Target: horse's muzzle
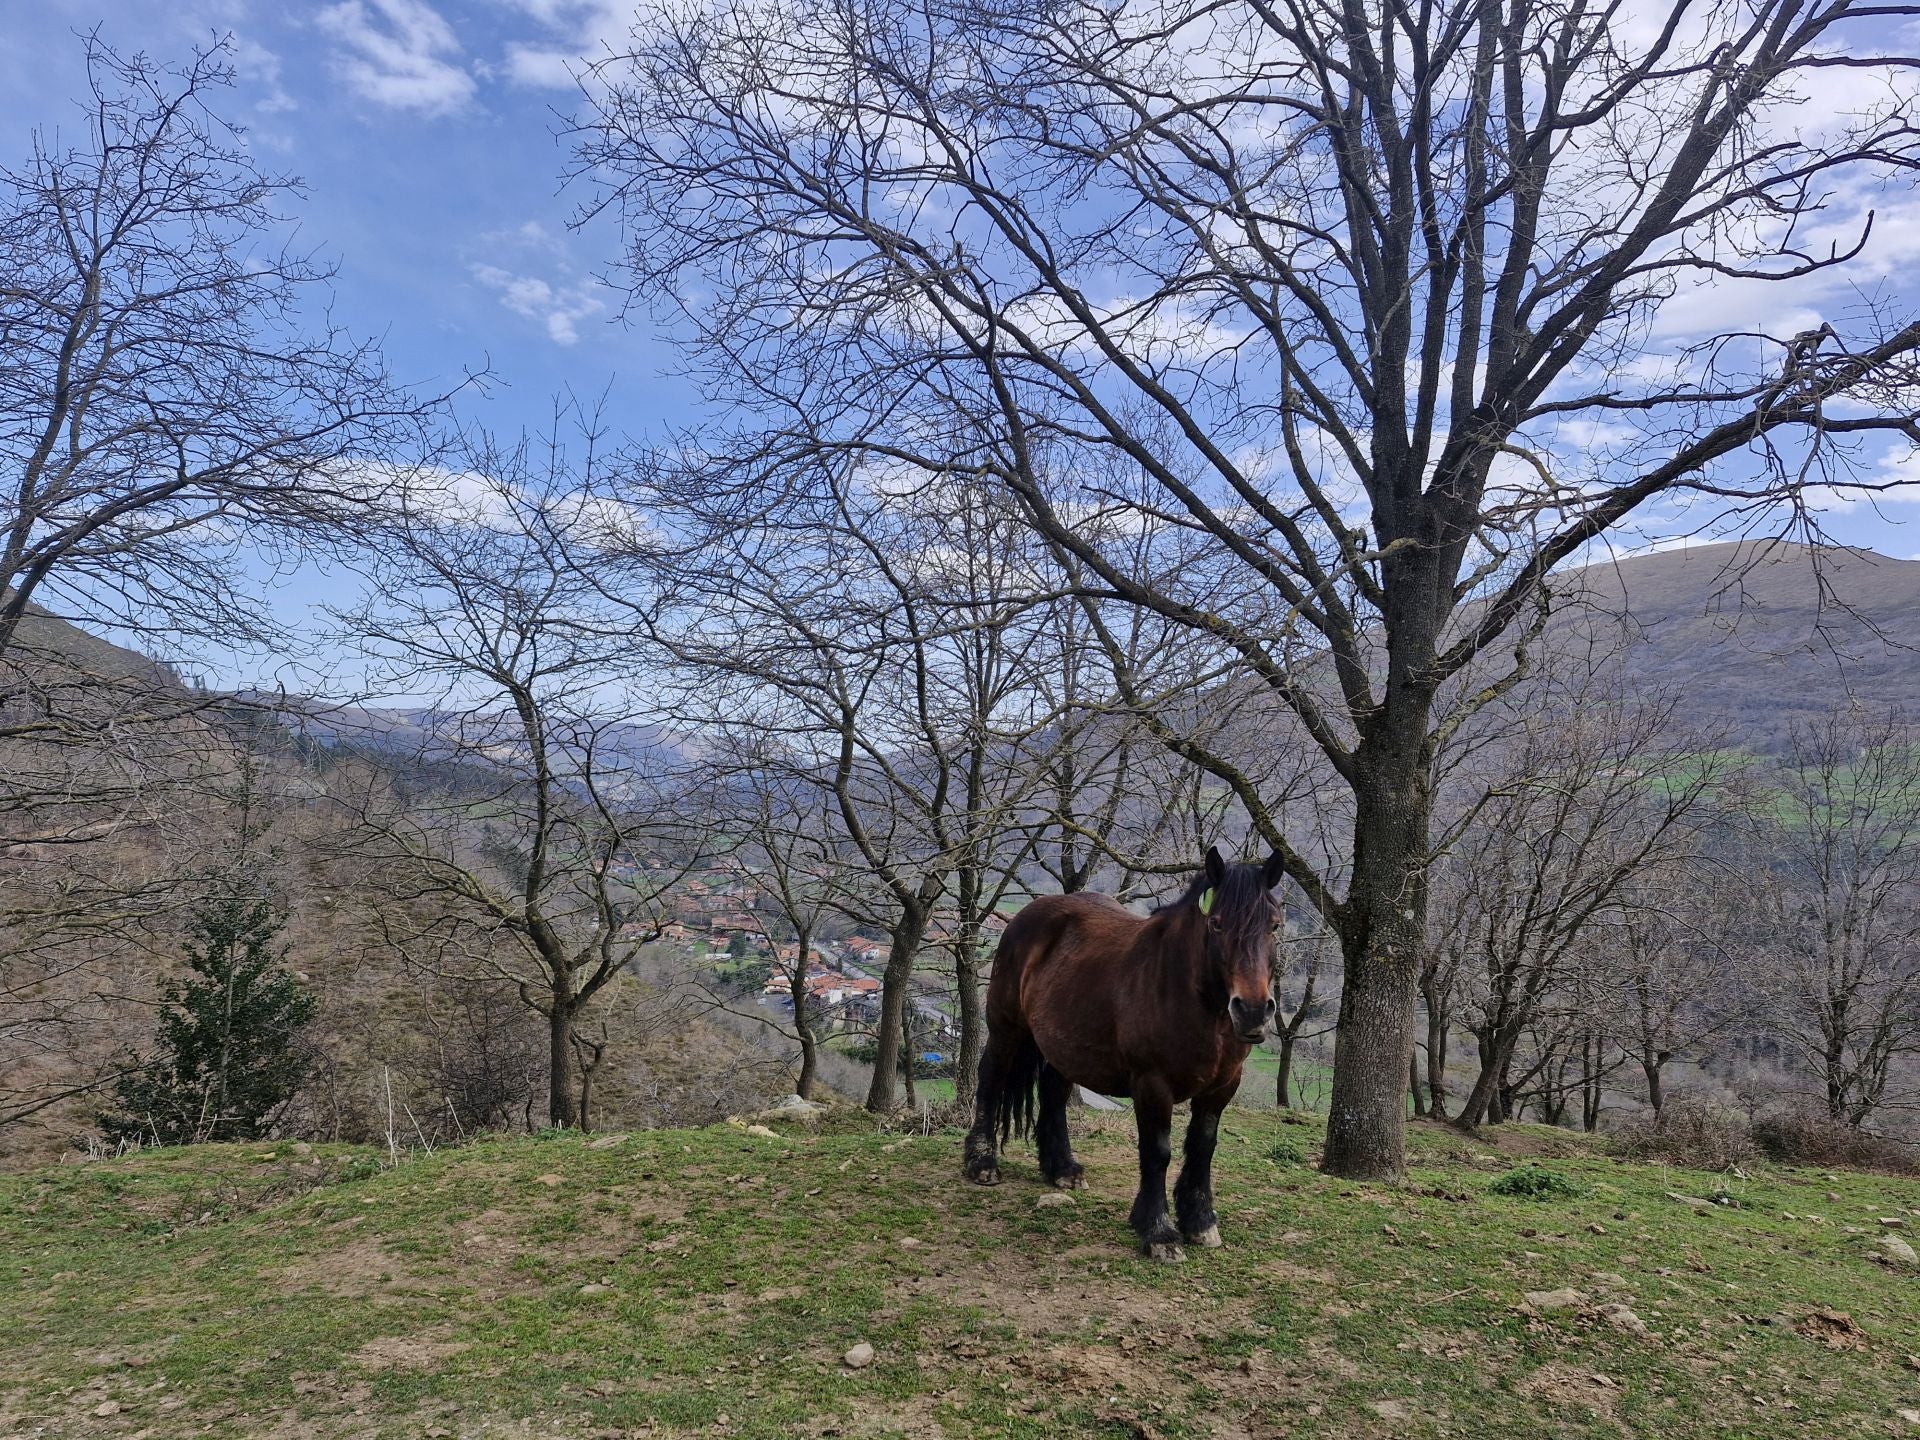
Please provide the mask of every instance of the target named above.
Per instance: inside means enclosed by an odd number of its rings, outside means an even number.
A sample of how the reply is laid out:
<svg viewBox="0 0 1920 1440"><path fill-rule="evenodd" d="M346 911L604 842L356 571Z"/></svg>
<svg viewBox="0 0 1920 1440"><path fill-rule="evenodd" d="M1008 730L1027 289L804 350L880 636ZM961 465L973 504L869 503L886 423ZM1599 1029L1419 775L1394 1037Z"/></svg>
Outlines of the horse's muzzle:
<svg viewBox="0 0 1920 1440"><path fill-rule="evenodd" d="M1239 996L1231 996L1229 1000L1229 1020L1238 1038L1249 1045L1259 1044L1265 1038L1267 1023L1275 1012L1276 1006L1273 998L1268 998L1262 1007L1242 1000Z"/></svg>

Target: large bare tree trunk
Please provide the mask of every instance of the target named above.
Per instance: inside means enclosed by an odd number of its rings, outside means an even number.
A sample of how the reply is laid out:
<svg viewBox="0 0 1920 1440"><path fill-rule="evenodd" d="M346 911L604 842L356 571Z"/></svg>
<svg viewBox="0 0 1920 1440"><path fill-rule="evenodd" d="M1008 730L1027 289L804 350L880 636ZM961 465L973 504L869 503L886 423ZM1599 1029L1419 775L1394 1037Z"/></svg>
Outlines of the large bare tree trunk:
<svg viewBox="0 0 1920 1440"><path fill-rule="evenodd" d="M1427 704L1415 694L1398 696L1398 712L1385 717L1375 755L1364 742L1354 761L1365 781L1357 787L1353 880L1338 920L1346 975L1336 1031L1337 1048L1323 1170L1345 1178L1393 1180L1404 1174L1408 1074L1413 1052L1412 1022L1425 953L1431 769Z"/></svg>

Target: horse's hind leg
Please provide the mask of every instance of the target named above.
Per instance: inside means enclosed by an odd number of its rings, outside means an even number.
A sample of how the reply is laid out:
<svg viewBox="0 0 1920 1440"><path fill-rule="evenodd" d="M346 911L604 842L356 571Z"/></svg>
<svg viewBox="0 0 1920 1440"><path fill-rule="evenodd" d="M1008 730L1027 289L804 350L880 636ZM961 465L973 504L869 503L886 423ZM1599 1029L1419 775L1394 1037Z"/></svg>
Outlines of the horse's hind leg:
<svg viewBox="0 0 1920 1440"><path fill-rule="evenodd" d="M1211 1166L1216 1146L1221 1105L1216 1101L1196 1096L1183 1147L1183 1163L1174 1194L1180 1233L1188 1242L1216 1248L1221 1242L1211 1188Z"/></svg>
<svg viewBox="0 0 1920 1440"><path fill-rule="evenodd" d="M1171 1124L1173 1103L1166 1085L1156 1077L1143 1081L1137 1077L1132 1087L1139 1148L1140 1187L1129 1220L1140 1240L1144 1253L1154 1259L1170 1263L1184 1259L1179 1233L1168 1218L1165 1179L1171 1158Z"/></svg>
<svg viewBox="0 0 1920 1440"><path fill-rule="evenodd" d="M1064 1189L1084 1189L1083 1167L1074 1158L1071 1150L1067 1120L1067 1103L1071 1090L1071 1081L1049 1065L1042 1069L1039 1082L1039 1111L1035 1137L1039 1163L1043 1177L1050 1183Z"/></svg>

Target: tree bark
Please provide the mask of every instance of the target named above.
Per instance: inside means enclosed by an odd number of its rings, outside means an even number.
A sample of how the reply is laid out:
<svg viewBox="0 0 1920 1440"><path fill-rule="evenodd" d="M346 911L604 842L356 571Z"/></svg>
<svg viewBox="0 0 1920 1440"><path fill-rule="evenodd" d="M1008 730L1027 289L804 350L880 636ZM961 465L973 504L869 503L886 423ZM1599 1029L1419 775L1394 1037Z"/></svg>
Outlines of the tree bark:
<svg viewBox="0 0 1920 1440"><path fill-rule="evenodd" d="M873 1075L865 1107L875 1113L890 1113L897 1105L898 1081L909 988L914 962L925 930L926 916L918 906L908 905L891 933L889 958L883 974L880 1023L877 1032Z"/></svg>
<svg viewBox="0 0 1920 1440"><path fill-rule="evenodd" d="M983 877L978 867L966 864L955 875L956 936L953 949L958 1032L954 1067L955 1095L962 1100L972 1096L977 1083L979 1058L984 1044L984 1022L980 980L979 946Z"/></svg>
<svg viewBox="0 0 1920 1440"><path fill-rule="evenodd" d="M1662 1075L1664 1056L1644 1055L1641 1061L1641 1066L1646 1083L1649 1106L1657 1118L1660 1114L1664 1104Z"/></svg>
<svg viewBox="0 0 1920 1440"><path fill-rule="evenodd" d="M1444 1122L1448 1119L1446 1078L1449 1037L1449 1026L1444 1010L1436 1016L1431 998L1429 996L1426 1053L1428 1103L1431 1119Z"/></svg>
<svg viewBox="0 0 1920 1440"><path fill-rule="evenodd" d="M1275 1098L1277 1107L1283 1110L1291 1109L1290 1081L1296 1038L1291 1029L1280 1033Z"/></svg>
<svg viewBox="0 0 1920 1440"><path fill-rule="evenodd" d="M811 1100L818 1069L818 1042L813 1030L811 1017L806 1014L806 999L803 979L795 983L794 994L797 1033L801 1050L801 1064L794 1092L802 1100Z"/></svg>
<svg viewBox="0 0 1920 1440"><path fill-rule="evenodd" d="M1353 878L1337 924L1345 963L1345 981L1336 1029L1336 1057L1322 1169L1327 1173L1349 1179L1398 1180L1405 1172L1406 1089L1413 1052L1412 1022L1425 951L1432 759L1427 733L1430 699L1395 692L1389 681L1391 715L1383 720L1381 738L1364 740L1353 761L1357 778Z"/></svg>
<svg viewBox="0 0 1920 1440"><path fill-rule="evenodd" d="M572 1005L556 997L548 1010L550 1058L549 1124L556 1128L575 1128L578 1122L573 1085L573 1029L574 1015Z"/></svg>

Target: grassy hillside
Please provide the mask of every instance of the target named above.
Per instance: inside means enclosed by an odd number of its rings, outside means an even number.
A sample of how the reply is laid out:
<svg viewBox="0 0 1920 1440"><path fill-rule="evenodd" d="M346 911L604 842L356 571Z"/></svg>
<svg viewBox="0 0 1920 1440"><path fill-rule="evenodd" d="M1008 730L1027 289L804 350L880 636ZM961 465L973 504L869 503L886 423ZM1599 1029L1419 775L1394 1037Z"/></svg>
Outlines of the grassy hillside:
<svg viewBox="0 0 1920 1440"><path fill-rule="evenodd" d="M1855 1436L1911 1433L1900 1411L1920 1407L1920 1283L1869 1259L1883 1216L1919 1225L1915 1186L1881 1177L1776 1171L1736 1179L1617 1163L1556 1132L1519 1129L1501 1139L1509 1154L1421 1126L1413 1184L1393 1190L1332 1182L1303 1165L1318 1133L1269 1112L1231 1115L1218 1168L1225 1247L1165 1268L1135 1258L1123 1223L1133 1165L1127 1116L1106 1118L1079 1143L1093 1184L1069 1205L1044 1207L1024 1148L1005 1186L979 1191L957 1176L958 1137L878 1134L859 1120L765 1137L729 1126L588 1140L572 1135L488 1142L383 1167L372 1151L254 1146L163 1152L0 1179L0 1248L12 1273L0 1299L0 1434L68 1436L824 1435L981 1436ZM1586 1191L1577 1199L1525 1200L1489 1188L1526 1150ZM878 1352L870 1368L848 1369L841 1357L862 1340ZM1725 1186L1739 1208L1683 1204Z"/></svg>

